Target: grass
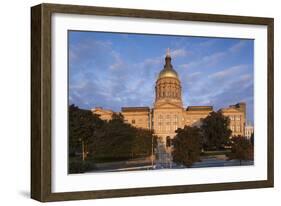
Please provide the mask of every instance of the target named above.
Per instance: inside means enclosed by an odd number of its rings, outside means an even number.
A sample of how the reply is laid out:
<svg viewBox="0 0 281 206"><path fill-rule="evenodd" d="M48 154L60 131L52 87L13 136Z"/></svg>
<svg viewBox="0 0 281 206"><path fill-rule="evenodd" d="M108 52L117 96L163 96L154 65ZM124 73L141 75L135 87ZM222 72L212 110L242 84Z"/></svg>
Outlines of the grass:
<svg viewBox="0 0 281 206"><path fill-rule="evenodd" d="M94 162L90 160L86 160L84 161L80 158L82 157L71 157L69 158L69 162L68 169L70 174L79 173L83 173L91 170L96 169L96 167Z"/></svg>
<svg viewBox="0 0 281 206"><path fill-rule="evenodd" d="M141 155L134 155L133 157L131 156L99 156L93 157L93 156L88 157L88 160L97 163L115 162L124 161L130 160L138 158L144 158L149 156L148 154L144 155L143 154Z"/></svg>

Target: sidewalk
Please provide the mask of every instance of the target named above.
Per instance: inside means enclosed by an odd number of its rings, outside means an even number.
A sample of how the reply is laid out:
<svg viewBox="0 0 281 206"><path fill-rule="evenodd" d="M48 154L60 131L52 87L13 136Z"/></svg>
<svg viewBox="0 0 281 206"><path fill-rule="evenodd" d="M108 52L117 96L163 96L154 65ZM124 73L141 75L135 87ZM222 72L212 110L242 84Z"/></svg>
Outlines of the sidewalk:
<svg viewBox="0 0 281 206"><path fill-rule="evenodd" d="M98 168L97 169L92 171L93 172L109 170L108 171L114 170L116 171L129 170L138 170L144 168L151 168L152 164L151 159L151 157L148 157L144 158L139 158L123 161L110 162L102 163L98 163L94 165Z"/></svg>

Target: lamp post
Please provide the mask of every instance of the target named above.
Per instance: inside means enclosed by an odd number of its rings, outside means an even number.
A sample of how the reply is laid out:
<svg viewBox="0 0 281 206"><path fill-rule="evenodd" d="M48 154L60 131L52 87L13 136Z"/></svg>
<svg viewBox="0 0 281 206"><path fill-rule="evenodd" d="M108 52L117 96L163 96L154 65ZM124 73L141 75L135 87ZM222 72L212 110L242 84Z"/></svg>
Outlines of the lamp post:
<svg viewBox="0 0 281 206"><path fill-rule="evenodd" d="M154 163L153 156L154 151L152 150L154 150L153 143L154 136L152 134L152 143L151 152L151 156L152 170L153 168Z"/></svg>
<svg viewBox="0 0 281 206"><path fill-rule="evenodd" d="M84 141L82 139L82 159L84 162L85 158L85 150Z"/></svg>
<svg viewBox="0 0 281 206"><path fill-rule="evenodd" d="M81 138L79 138L79 141L81 141L82 153L82 159L84 162L85 158L85 149L84 140Z"/></svg>

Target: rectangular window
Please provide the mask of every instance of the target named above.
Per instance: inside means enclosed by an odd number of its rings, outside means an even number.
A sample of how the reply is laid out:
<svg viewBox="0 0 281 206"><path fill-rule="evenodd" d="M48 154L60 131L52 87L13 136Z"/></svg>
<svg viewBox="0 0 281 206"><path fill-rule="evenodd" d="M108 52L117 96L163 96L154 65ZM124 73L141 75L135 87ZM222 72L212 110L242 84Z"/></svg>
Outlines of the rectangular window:
<svg viewBox="0 0 281 206"><path fill-rule="evenodd" d="M132 120L132 124L135 124L135 120Z"/></svg>
<svg viewBox="0 0 281 206"><path fill-rule="evenodd" d="M236 131L239 132L240 132L240 126L236 126Z"/></svg>

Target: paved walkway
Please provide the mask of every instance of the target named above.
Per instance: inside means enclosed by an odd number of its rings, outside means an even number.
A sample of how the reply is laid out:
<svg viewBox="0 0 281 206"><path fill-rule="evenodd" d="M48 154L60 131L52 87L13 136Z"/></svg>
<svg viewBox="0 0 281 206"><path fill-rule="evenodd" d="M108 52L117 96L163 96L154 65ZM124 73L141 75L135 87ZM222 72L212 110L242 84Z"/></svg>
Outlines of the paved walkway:
<svg viewBox="0 0 281 206"><path fill-rule="evenodd" d="M174 165L172 159L171 151L167 148L166 147L164 143L160 140L159 139L157 143L156 154L156 160L155 169L170 168L172 168Z"/></svg>
<svg viewBox="0 0 281 206"><path fill-rule="evenodd" d="M156 149L155 154L156 152L156 158L153 162L154 164L152 165L151 157L133 159L131 160L114 162L96 163L97 169L91 172L101 172L122 171L146 170L157 169L155 170L162 169L175 169L186 168L185 166L177 164L173 162L171 152L171 148L166 148L165 143L160 140L158 140ZM191 168L215 167L231 166L250 165L254 165L254 161L242 161L241 164L239 160L227 160L226 155L215 155L211 156L202 156L200 162L197 162L192 165Z"/></svg>

